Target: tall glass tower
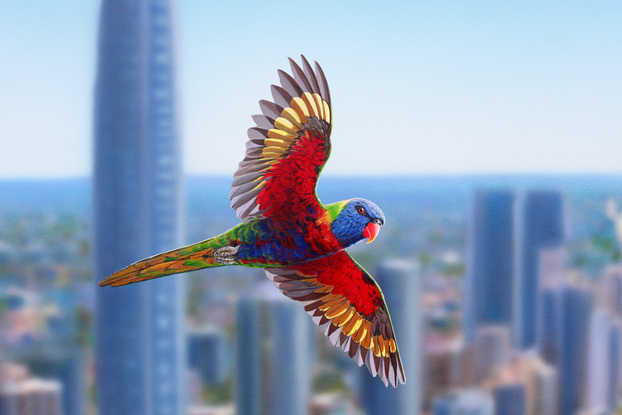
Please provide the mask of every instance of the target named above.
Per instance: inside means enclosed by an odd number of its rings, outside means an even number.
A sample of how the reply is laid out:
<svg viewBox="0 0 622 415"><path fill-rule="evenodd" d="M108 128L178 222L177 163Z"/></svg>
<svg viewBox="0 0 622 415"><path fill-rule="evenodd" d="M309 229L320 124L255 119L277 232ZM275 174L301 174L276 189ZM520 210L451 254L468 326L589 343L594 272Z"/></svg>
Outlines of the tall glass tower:
<svg viewBox="0 0 622 415"><path fill-rule="evenodd" d="M580 286L566 286L559 288L560 309L558 347L559 355L557 366L559 373L559 409L561 415L569 415L576 414L585 406L588 377L589 335L590 320L594 310L594 294L589 288Z"/></svg>
<svg viewBox="0 0 622 415"><path fill-rule="evenodd" d="M465 339L470 342L474 339L477 328L484 325L511 325L513 310L513 288L515 241L515 225L514 221L515 197L513 191L497 190L478 191L474 194L472 202L469 235L469 269L465 281Z"/></svg>
<svg viewBox="0 0 622 415"><path fill-rule="evenodd" d="M94 114L95 155L94 184L96 280L142 258L175 247L180 243L181 199L180 149L177 129L176 108L173 10L170 0L103 0L101 7ZM97 395L99 415L119 414L156 415L185 413L184 389L185 367L183 324L184 303L182 277L176 276L118 288L97 288L96 332L97 336Z"/></svg>
<svg viewBox="0 0 622 415"><path fill-rule="evenodd" d="M561 249L565 241L564 216L564 206L562 194L556 191L539 190L529 192L521 197L519 217L520 233L516 256L518 263L514 286L515 290L515 299L514 330L516 347L522 350L537 347L538 326L541 310L541 294L543 283L542 269L543 265L541 256L544 250L555 248Z"/></svg>
<svg viewBox="0 0 622 415"><path fill-rule="evenodd" d="M300 305L284 296L268 281L263 281L241 296L236 306L237 337L235 350L236 358L236 415L307 415L311 391L312 365L315 352L313 338L314 328L311 321Z"/></svg>

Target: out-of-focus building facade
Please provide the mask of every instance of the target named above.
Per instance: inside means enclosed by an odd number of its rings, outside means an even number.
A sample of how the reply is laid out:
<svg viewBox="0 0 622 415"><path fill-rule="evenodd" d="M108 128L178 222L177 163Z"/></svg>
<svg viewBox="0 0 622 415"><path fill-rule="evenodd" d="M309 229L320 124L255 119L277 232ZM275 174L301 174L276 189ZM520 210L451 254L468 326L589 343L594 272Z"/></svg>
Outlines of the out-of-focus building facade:
<svg viewBox="0 0 622 415"><path fill-rule="evenodd" d="M468 246L468 264L464 287L464 301L465 305L464 324L465 339L469 342L474 339L477 328L483 325L511 325L513 312L514 284L515 233L515 194L508 190L477 191L473 196L469 225Z"/></svg>
<svg viewBox="0 0 622 415"><path fill-rule="evenodd" d="M95 275L98 280L140 259L180 245L181 201L181 174L175 79L175 27L173 2L168 0L131 1L103 0L100 12L97 69L94 112L95 157L94 161L95 257ZM183 316L185 312L183 285L183 277L177 276L119 288L96 288L96 351L97 373L96 383L99 414L171 415L184 413L186 368Z"/></svg>
<svg viewBox="0 0 622 415"><path fill-rule="evenodd" d="M0 368L0 414L5 415L63 415L67 413L63 408L63 384L57 380L35 377L30 374L27 368L17 365L2 365Z"/></svg>
<svg viewBox="0 0 622 415"><path fill-rule="evenodd" d="M286 297L269 281L264 281L240 297L236 306L236 324L235 369L236 389L235 394L236 414L241 415L306 415L311 399L311 387L312 365L315 353L313 325L309 317L298 303Z"/></svg>
<svg viewBox="0 0 622 415"><path fill-rule="evenodd" d="M515 345L519 350L526 350L536 348L538 336L538 325L540 321L541 305L540 293L545 282L551 280L561 267L563 256L559 254L563 249L565 237L564 202L561 192L547 190L533 190L520 195L517 210L517 232L515 280L514 287L515 293L513 326Z"/></svg>

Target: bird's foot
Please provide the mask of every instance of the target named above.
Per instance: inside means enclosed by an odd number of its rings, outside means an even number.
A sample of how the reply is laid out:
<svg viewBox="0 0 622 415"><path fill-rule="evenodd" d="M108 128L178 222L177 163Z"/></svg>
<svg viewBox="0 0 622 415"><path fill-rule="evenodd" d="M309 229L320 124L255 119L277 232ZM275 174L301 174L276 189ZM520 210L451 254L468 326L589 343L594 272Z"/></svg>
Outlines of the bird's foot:
<svg viewBox="0 0 622 415"><path fill-rule="evenodd" d="M218 263L224 265L231 265L235 263L237 259L237 254L239 246L226 246L217 249L214 253L214 260Z"/></svg>

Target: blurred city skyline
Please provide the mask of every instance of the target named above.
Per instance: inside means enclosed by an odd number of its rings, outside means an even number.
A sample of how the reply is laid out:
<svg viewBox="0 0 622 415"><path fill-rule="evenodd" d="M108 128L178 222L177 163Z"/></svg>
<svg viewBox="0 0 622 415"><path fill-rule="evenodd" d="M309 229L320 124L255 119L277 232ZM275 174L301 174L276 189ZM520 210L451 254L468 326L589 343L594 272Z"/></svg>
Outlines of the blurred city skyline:
<svg viewBox="0 0 622 415"><path fill-rule="evenodd" d="M620 216L609 201L621 201L616 178L553 177L527 180L522 177L484 178L411 179L399 183L389 178L362 183L355 178L326 178L323 196L333 201L346 190L378 201L389 219L374 244L353 246L350 253L375 276L385 292L396 326L401 316L413 318L409 324L421 325L419 355L422 372L421 383L411 376L400 392L419 387L419 403L432 415L441 415L479 404L476 414L492 415L495 408L532 408L518 413L577 415L572 408L601 409L620 396L620 380L609 367L618 367L622 281L620 246L612 219ZM51 377L67 388L61 400L75 408L94 404L88 391L93 389L93 325L94 276L89 179L23 182L14 194L15 183L0 180L0 365L8 382L28 379L21 364L29 369L34 380ZM193 409L233 415L236 390L241 390L234 370L251 371L251 366L238 366L234 354L240 332L247 341L252 330L239 329L234 310L251 293L257 293L257 281L267 286L268 297L296 310L305 322L311 323L300 306L281 295L260 272L237 267L199 271L188 276L188 308L189 401ZM491 241L520 229L525 237L517 252L539 252L538 256L523 256L530 264L538 264L542 305L538 327L547 329L535 352L519 350L512 335L522 319L502 322L478 319L472 342L465 339L474 302L469 300L469 278L489 279L495 276L477 273L477 261L495 261L495 254L476 240ZM361 415L374 404L368 387L393 393L324 338L315 327L311 327L315 338L312 369L301 381L312 381L308 413ZM195 177L186 181L186 242L192 242L233 225L236 221L226 201L217 196L230 186L225 177ZM538 208L549 230L534 240L527 231L541 228L532 220L517 214L515 231L474 225L483 218L494 221L507 215L508 209L482 208L488 213L476 213L478 188L493 194L514 194L517 204L534 189L551 189L565 200L563 215L555 209ZM571 218L560 252L548 242L557 232L560 216ZM422 297L421 308L411 312L394 293L410 298ZM396 275L394 257L417 265L402 276ZM399 344L406 348L407 330L397 327ZM478 305L488 301L481 289L474 292ZM528 268L509 279L528 281ZM564 402L571 410L532 409L558 407ZM43 188L57 196L50 205ZM291 346L289 352L306 354L299 346ZM57 350L72 350L71 361ZM471 248L482 252L478 259L468 253ZM558 397L559 385L566 394ZM264 323L276 324L275 318Z"/></svg>
<svg viewBox="0 0 622 415"><path fill-rule="evenodd" d="M576 3L467 5L457 2L398 2L387 5L315 3L313 11L301 3L191 3L172 0L107 0L96 37L99 0L66 10L45 2L36 11L9 5L0 16L0 35L7 38L5 54L15 57L0 74L11 81L0 108L6 110L0 128L14 141L0 159L0 414L35 413L75 415L117 413L213 415L252 414L374 415L378 413L452 415L468 409L471 415L566 415L609 414L619 410L622 393L622 268L619 155L611 149L621 133L619 81L622 6L589 6ZM300 52L321 63L328 77L334 103L333 156L317 191L326 202L356 195L376 201L388 218L372 248L362 243L348 250L378 280L390 311L408 382L395 389L386 387L323 337L300 306L279 293L260 270L228 266L109 290L96 285L97 280L134 260L222 232L238 222L229 206L230 175L241 159L250 118L277 79L276 68L287 68L287 55L297 59ZM99 47L97 84L94 77L96 43ZM173 84L178 67L181 83Z"/></svg>
<svg viewBox="0 0 622 415"><path fill-rule="evenodd" d="M297 58L300 53L320 62L326 72L333 97L335 119L333 153L324 175L516 172L621 172L616 152L610 150L621 134L622 82L618 76L622 61L622 6L619 2L532 2L466 3L454 1L394 2L380 6L372 2L346 3L318 2L311 11L304 3L198 2L179 1L178 6L178 43L183 163L188 174L232 174L243 155L247 127L252 126L251 115L260 112L256 101L269 97L269 85L277 81L276 69L287 67L287 56ZM98 1L92 0L61 7L58 2L40 1L34 6L8 2L0 6L0 52L10 57L0 70L5 83L0 101L0 128L7 143L0 157L0 178L31 177L66 177L90 175L92 168L92 110ZM298 27L291 21L305 23Z"/></svg>

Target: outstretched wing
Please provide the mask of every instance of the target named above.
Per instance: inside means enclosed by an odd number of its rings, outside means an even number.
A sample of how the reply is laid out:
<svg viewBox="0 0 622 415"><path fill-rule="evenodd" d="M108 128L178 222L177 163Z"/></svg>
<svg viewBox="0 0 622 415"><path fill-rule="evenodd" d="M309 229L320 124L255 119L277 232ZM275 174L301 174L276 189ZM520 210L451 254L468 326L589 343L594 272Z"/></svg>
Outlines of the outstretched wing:
<svg viewBox="0 0 622 415"><path fill-rule="evenodd" d="M278 288L288 297L303 303L306 311L334 345L340 347L361 366L364 362L373 376L379 375L386 386L390 382L394 387L399 383L405 383L405 377L390 317L380 289L370 275L352 259L346 251L341 251L333 255L301 264L280 268L267 268L266 273Z"/></svg>
<svg viewBox="0 0 622 415"><path fill-rule="evenodd" d="M263 114L253 116L256 126L249 129L246 156L235 173L229 197L238 217L243 220L253 217L272 217L276 218L297 217L303 212L311 213L320 211L320 204L315 193L317 179L330 153L331 109L328 85L322 70L315 62L315 71L302 55L302 68L290 59L292 76L279 69L280 86L272 85L273 102L262 100L259 104Z"/></svg>

